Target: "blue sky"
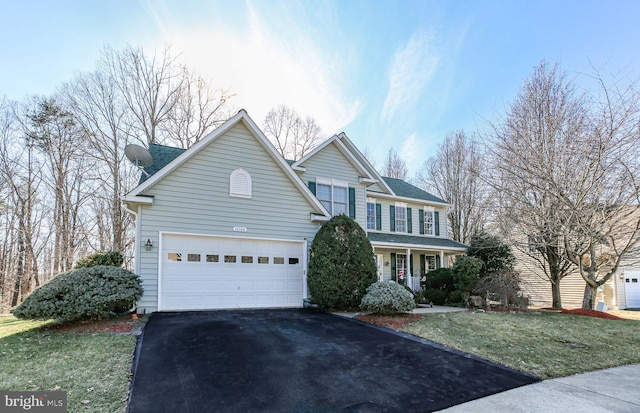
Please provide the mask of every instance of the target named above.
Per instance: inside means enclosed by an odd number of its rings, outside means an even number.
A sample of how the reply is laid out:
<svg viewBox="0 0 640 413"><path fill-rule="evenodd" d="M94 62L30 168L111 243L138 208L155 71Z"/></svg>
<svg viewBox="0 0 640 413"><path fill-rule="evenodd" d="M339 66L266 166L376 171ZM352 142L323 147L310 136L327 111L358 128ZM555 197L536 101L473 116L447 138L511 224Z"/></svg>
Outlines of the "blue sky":
<svg viewBox="0 0 640 413"><path fill-rule="evenodd" d="M17 101L33 94L49 94L79 72L92 70L104 44L119 49L129 44L144 47L148 54L168 44L215 86L228 88L236 95L232 104L247 111L260 126L269 109L281 103L295 107L299 113L315 117L327 137L343 130L361 149L370 148L379 166L390 146L404 157L412 175L434 151L447 133L461 128L472 133L478 124L502 114L524 80L541 60L559 61L570 76L589 71L591 64L604 72L640 76L640 1L543 1L464 1L460 0L438 1L198 1L192 0L168 1L112 0L106 1L0 0L0 95Z"/></svg>

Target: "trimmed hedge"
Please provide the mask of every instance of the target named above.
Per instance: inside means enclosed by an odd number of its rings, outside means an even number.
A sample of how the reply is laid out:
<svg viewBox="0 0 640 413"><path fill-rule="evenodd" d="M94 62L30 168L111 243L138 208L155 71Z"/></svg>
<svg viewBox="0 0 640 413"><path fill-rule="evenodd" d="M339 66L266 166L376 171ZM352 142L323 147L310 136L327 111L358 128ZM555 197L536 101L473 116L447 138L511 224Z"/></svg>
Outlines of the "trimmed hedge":
<svg viewBox="0 0 640 413"><path fill-rule="evenodd" d="M367 289L377 278L373 250L364 230L352 219L344 215L337 215L327 222L320 228L313 241L310 252L308 285L311 301L324 309L345 310L358 308Z"/></svg>
<svg viewBox="0 0 640 413"><path fill-rule="evenodd" d="M107 266L95 266L75 269L58 275L49 282L34 291L19 305L10 311L17 317L24 319L52 319L63 322L96 319L103 319L130 310L141 297L143 293L139 276L121 267Z"/></svg>
<svg viewBox="0 0 640 413"><path fill-rule="evenodd" d="M119 252L115 251L107 251L105 252L98 252L90 254L80 259L76 264L74 268L92 267L99 265L111 266L120 267L123 265L124 259L123 255Z"/></svg>
<svg viewBox="0 0 640 413"><path fill-rule="evenodd" d="M399 313L408 312L415 308L414 295L401 285L395 282L383 281L374 283L367 289L367 293L363 298L360 307L362 310L369 311L379 314L386 315L391 315Z"/></svg>

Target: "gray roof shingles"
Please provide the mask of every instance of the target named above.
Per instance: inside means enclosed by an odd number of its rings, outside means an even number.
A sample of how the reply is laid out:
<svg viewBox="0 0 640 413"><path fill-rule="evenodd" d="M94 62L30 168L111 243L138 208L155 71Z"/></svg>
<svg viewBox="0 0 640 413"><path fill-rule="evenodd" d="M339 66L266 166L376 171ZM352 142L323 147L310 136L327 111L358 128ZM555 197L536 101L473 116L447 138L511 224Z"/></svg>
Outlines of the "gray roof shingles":
<svg viewBox="0 0 640 413"><path fill-rule="evenodd" d="M392 190L397 196L423 200L431 202L444 203L448 202L419 188L404 181L399 179L387 177L383 177L384 180Z"/></svg>
<svg viewBox="0 0 640 413"><path fill-rule="evenodd" d="M371 232L367 234L370 241L373 242L378 242L398 244L408 245L413 244L422 247L449 248L459 248L465 249L469 248L465 245L449 239L431 237L407 235L408 234L390 233L383 233Z"/></svg>
<svg viewBox="0 0 640 413"><path fill-rule="evenodd" d="M155 144L149 144L149 151L153 159L153 164L143 169L151 176L153 175L180 155L185 151L185 149ZM144 174L142 174L139 181L139 184L143 183L148 177Z"/></svg>

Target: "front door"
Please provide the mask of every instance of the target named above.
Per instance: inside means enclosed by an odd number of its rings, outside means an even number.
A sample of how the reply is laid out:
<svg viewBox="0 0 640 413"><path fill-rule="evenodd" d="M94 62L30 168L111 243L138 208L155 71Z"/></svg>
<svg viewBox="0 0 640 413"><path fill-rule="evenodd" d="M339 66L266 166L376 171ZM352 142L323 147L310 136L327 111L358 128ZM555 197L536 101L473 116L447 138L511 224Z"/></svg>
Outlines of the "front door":
<svg viewBox="0 0 640 413"><path fill-rule="evenodd" d="M378 281L383 281L383 264L384 266L383 259L383 255L381 254L376 254L375 256L377 268L377 271Z"/></svg>
<svg viewBox="0 0 640 413"><path fill-rule="evenodd" d="M396 273L397 279L396 277L397 282L401 284L405 284L406 282L405 281L407 276L406 271L406 265L407 261L406 254L396 254L396 267L397 275Z"/></svg>

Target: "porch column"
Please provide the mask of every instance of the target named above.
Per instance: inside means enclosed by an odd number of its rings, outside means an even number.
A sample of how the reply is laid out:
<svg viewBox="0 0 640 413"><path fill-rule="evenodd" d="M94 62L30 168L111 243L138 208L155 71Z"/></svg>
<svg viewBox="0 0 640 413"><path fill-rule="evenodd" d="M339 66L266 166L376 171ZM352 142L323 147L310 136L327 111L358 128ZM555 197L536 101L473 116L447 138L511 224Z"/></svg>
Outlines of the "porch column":
<svg viewBox="0 0 640 413"><path fill-rule="evenodd" d="M449 266L447 265L449 264L445 265L444 258L444 252L442 251L441 250L439 254L440 256L440 263L441 267L445 268Z"/></svg>
<svg viewBox="0 0 640 413"><path fill-rule="evenodd" d="M407 248L406 253L406 275L405 273L406 284L410 287L412 286L411 273L411 261L410 259L411 249Z"/></svg>

